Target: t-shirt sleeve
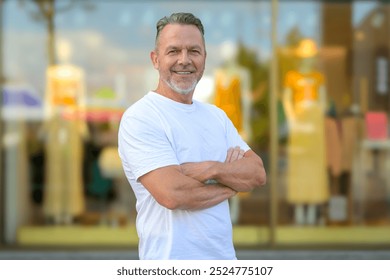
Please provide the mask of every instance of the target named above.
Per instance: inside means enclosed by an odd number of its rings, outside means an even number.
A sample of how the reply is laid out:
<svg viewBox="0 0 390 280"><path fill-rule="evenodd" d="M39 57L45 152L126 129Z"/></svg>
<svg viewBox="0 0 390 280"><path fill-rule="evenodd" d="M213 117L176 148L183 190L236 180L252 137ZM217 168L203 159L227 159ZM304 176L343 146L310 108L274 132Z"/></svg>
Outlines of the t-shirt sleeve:
<svg viewBox="0 0 390 280"><path fill-rule="evenodd" d="M137 181L142 175L162 167L179 164L175 153L162 127L158 125L159 121L151 115L143 114L143 116L128 114L122 118L119 130L118 139L118 148L120 157L121 157L126 174L132 173Z"/></svg>

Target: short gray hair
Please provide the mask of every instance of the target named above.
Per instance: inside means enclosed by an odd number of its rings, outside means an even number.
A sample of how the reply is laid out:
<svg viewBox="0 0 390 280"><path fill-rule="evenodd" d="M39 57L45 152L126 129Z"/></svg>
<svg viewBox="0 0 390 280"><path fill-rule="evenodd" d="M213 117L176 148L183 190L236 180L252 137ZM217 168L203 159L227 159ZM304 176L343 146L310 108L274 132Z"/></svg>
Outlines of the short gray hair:
<svg viewBox="0 0 390 280"><path fill-rule="evenodd" d="M193 25L197 27L201 33L203 41L204 41L204 28L202 23L200 19L196 17L191 13L186 13L180 12L182 13L174 13L172 14L168 17L166 16L162 18L157 22L156 27L157 30L155 42L156 48L159 39L160 33L165 26L169 24Z"/></svg>

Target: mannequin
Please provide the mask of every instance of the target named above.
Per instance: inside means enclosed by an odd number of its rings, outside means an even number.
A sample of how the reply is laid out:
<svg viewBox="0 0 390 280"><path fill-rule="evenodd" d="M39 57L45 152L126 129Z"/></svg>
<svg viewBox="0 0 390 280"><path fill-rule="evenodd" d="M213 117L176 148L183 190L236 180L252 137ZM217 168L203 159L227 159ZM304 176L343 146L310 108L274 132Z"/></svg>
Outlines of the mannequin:
<svg viewBox="0 0 390 280"><path fill-rule="evenodd" d="M238 51L237 45L229 41L225 41L221 47L221 55L224 62L221 67L216 69L215 74L215 99L214 101L215 105L223 109L231 120L242 137L247 141L250 139L251 133L249 120L250 112L250 94L249 87L250 79L248 71L237 63L236 59Z"/></svg>
<svg viewBox="0 0 390 280"><path fill-rule="evenodd" d="M84 86L84 73L79 67L72 65L67 62L71 52L70 45L63 40L59 46L59 53L60 63L49 67L47 71L46 108L45 136L46 140L46 167L43 211L47 221L56 224L71 224L75 218L84 212L85 206L82 171L83 151L83 141L88 135L87 127L82 114L85 105Z"/></svg>
<svg viewBox="0 0 390 280"><path fill-rule="evenodd" d="M287 73L285 78L283 98L283 103L288 123L289 130L287 154L288 158L287 181L287 201L294 205L294 220L297 225L315 225L318 221L318 211L320 206L328 200L329 196L327 172L325 143L324 122L326 102L324 82L324 78L322 74L315 70L315 62L317 50L316 46L312 40L306 39L300 42L296 53L300 60L299 69Z"/></svg>
<svg viewBox="0 0 390 280"><path fill-rule="evenodd" d="M223 110L224 110L244 140L247 141L251 138L251 132L249 120L250 112L250 94L249 87L250 79L248 71L239 65L236 60L238 50L237 45L229 41L225 41L221 47L221 55L224 62L222 66L215 71L215 81L214 85L215 91L214 104ZM240 193L237 195L230 199L230 213L233 224L237 223L240 215L240 198L248 195L248 193Z"/></svg>

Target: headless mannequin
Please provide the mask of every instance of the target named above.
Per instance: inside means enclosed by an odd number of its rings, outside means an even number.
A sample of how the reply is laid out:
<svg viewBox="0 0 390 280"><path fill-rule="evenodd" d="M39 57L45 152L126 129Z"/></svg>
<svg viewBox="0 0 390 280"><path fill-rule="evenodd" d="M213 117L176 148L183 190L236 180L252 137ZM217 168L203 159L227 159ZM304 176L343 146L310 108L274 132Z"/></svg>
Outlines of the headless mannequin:
<svg viewBox="0 0 390 280"><path fill-rule="evenodd" d="M249 121L250 111L250 79L248 71L237 63L236 59L238 50L236 45L233 43L228 41L223 43L221 49L221 55L224 62L222 67L216 69L215 74L215 98L214 103L225 111L245 141L250 140L251 133ZM232 88L235 86L234 83L236 83L236 88Z"/></svg>
<svg viewBox="0 0 390 280"><path fill-rule="evenodd" d="M242 138L246 141L250 140L251 133L249 120L250 112L250 95L249 86L250 79L248 71L239 65L236 60L238 50L237 45L228 41L222 44L221 49L221 55L224 62L222 66L215 71L215 81L214 85L215 91L214 104L224 110L238 131ZM240 193L230 199L230 211L232 223L235 224L238 222L240 214L240 197L246 196L248 193Z"/></svg>
<svg viewBox="0 0 390 280"><path fill-rule="evenodd" d="M88 130L84 120L80 113L84 108L85 104L84 87L84 73L80 68L68 63L71 52L70 45L64 41L60 41L58 52L60 64L51 66L47 69L47 89L45 102L47 118L45 123L46 151L46 158L47 162L46 166L44 198L43 208L45 217L49 223L60 224L71 224L74 218L79 215L84 211L85 207L82 172L83 150L83 140L88 137Z"/></svg>
<svg viewBox="0 0 390 280"><path fill-rule="evenodd" d="M288 168L288 201L294 205L294 220L296 225L313 225L317 223L318 210L320 205L327 200L329 196L328 192L326 162L323 126L326 104L325 89L322 75L314 70L315 56L313 54L309 55L301 56L301 62L297 71L291 71L286 76L286 81L283 96L283 104L288 122L289 127Z"/></svg>

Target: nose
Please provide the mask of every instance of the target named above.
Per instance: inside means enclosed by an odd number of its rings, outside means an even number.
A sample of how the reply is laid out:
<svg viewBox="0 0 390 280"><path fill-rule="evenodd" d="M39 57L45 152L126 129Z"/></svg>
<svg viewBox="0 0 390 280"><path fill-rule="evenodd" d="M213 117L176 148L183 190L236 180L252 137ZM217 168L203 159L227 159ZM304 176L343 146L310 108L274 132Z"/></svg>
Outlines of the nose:
<svg viewBox="0 0 390 280"><path fill-rule="evenodd" d="M187 50L183 50L181 53L180 57L179 58L179 64L186 65L190 64L191 62L191 60L188 54L188 51Z"/></svg>

